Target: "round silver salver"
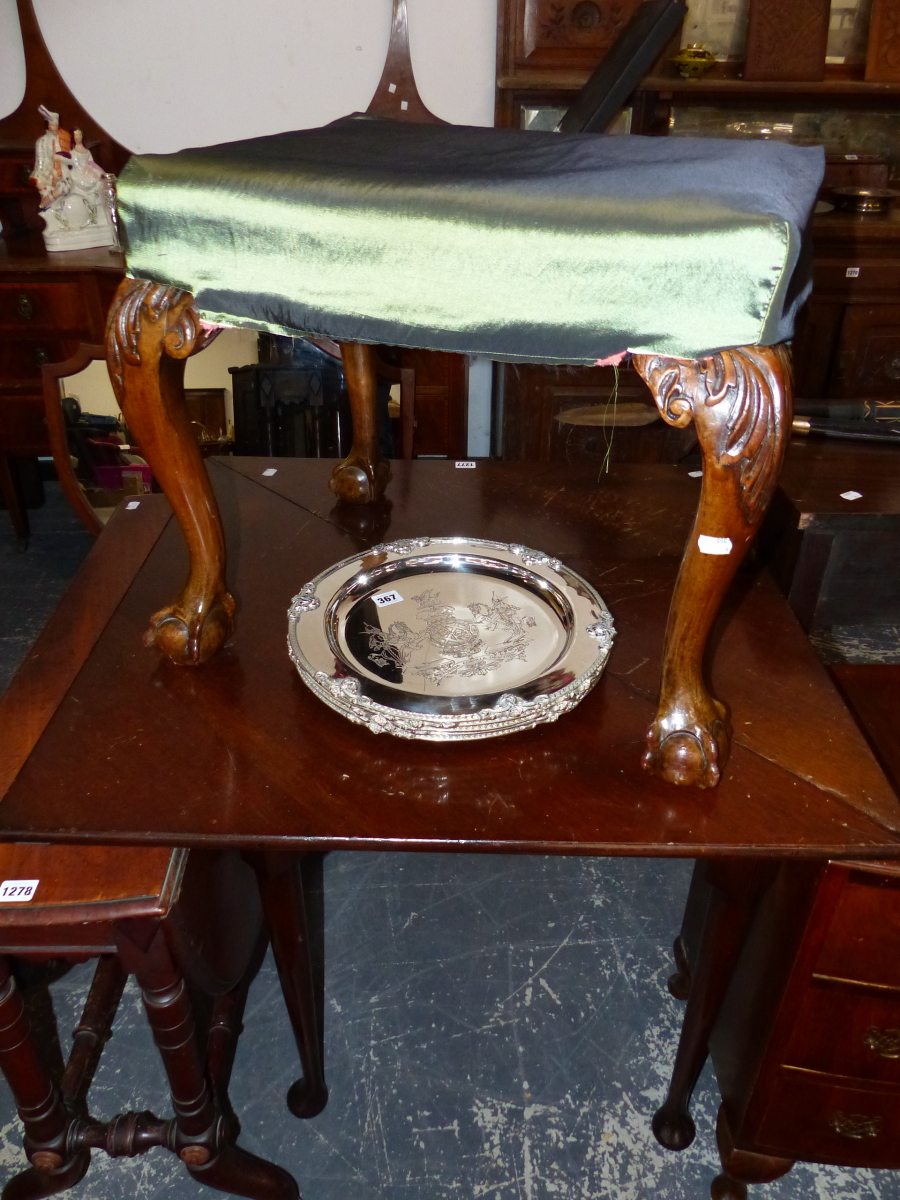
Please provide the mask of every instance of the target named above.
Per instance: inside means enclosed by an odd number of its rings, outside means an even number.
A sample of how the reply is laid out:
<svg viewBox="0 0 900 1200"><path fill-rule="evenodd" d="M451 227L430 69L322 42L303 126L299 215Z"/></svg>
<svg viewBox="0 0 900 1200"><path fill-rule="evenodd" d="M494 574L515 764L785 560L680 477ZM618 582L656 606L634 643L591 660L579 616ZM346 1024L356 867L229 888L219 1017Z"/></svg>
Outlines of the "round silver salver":
<svg viewBox="0 0 900 1200"><path fill-rule="evenodd" d="M303 587L289 608L288 650L303 680L320 699L343 715L377 733L439 741L476 739L519 731L553 721L574 707L596 682L606 665L615 632L610 614L597 590L555 558L519 545L478 539L422 537L385 543L335 564Z"/></svg>

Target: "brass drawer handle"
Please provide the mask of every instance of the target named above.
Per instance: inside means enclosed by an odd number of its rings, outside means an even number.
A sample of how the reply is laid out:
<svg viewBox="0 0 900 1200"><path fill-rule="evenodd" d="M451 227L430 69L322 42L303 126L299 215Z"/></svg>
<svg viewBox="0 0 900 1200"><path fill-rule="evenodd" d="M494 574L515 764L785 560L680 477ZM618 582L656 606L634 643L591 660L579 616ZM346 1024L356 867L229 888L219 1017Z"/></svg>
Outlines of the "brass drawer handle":
<svg viewBox="0 0 900 1200"><path fill-rule="evenodd" d="M27 321L34 317L34 306L29 296L24 292L19 294L16 300L16 313Z"/></svg>
<svg viewBox="0 0 900 1200"><path fill-rule="evenodd" d="M853 1139L876 1138L883 1128L884 1121L883 1117L869 1117L859 1114L848 1114L837 1112L832 1115L828 1123L835 1132L841 1136Z"/></svg>
<svg viewBox="0 0 900 1200"><path fill-rule="evenodd" d="M872 1026L868 1028L864 1036L865 1047L884 1058L893 1059L900 1058L900 1029L896 1028L884 1029Z"/></svg>

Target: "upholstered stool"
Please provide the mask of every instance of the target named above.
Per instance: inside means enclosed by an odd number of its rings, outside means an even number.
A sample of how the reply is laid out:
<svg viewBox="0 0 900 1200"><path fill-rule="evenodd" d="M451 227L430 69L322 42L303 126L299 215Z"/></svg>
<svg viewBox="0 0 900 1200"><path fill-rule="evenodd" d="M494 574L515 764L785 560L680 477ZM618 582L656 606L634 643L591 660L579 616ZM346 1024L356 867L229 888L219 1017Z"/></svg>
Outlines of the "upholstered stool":
<svg viewBox="0 0 900 1200"><path fill-rule="evenodd" d="M659 709L647 735L644 765L674 783L715 786L731 741L728 712L703 683L703 654L712 622L775 489L790 426L791 385L787 342L811 281L804 232L824 170L823 150L764 141L604 136L409 124L357 115L324 127L169 154L134 156L120 176L119 195L129 274L110 310L106 355L119 403L186 535L192 561L188 583L173 603L154 615L147 640L178 664L200 664L229 637L235 606L225 581L223 540L215 500L189 431L182 386L184 362L224 324L337 340L343 360L354 421L354 447L332 476L331 488L341 500L363 504L381 498L391 473L378 453L372 342L473 354L514 361L586 364L632 360L670 425L695 424L704 459L702 495L670 612Z"/></svg>
<svg viewBox="0 0 900 1200"><path fill-rule="evenodd" d="M88 1170L92 1148L111 1155L132 1157L158 1146L175 1152L198 1183L257 1200L296 1200L298 1189L288 1172L235 1146L239 1126L228 1101L227 1087L249 981L263 948L260 907L253 873L236 854L146 848L56 847L29 844L0 846L0 953L25 960L98 958L97 968L61 1081L52 1081L6 958L0 957L0 1067L12 1091L25 1129L24 1144L31 1166L5 1184L3 1200L26 1200L59 1192L78 1182ZM169 1080L174 1116L162 1119L149 1112L123 1113L104 1123L90 1118L85 1096L129 974L134 974L142 990L145 1010ZM189 996L188 985L211 998L211 1015L203 1019Z"/></svg>

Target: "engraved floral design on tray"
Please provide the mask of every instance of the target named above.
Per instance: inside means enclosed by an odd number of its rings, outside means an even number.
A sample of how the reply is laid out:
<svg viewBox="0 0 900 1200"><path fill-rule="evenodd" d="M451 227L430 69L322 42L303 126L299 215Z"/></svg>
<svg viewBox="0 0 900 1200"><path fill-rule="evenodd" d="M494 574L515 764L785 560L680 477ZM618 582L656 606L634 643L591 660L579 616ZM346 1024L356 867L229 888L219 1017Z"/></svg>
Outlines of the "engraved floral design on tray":
<svg viewBox="0 0 900 1200"><path fill-rule="evenodd" d="M517 617L520 608L493 593L490 605L476 601L467 606L472 619L461 619L455 615L453 605L442 604L440 593L429 589L411 599L418 605L417 618L425 627L415 631L404 621L392 622L386 632L367 624L371 652L367 657L379 666L393 665L422 677L435 685L452 676L475 677L488 675L503 664L515 660L527 662L527 648L533 639L525 633L536 626L535 617L528 615ZM430 657L425 662L409 666L416 650L437 652L437 661ZM486 644L481 634L498 632L507 635L497 644Z"/></svg>
<svg viewBox="0 0 900 1200"><path fill-rule="evenodd" d="M387 732L401 737L439 741L472 739L523 731L563 716L589 692L605 668L614 636L613 622L603 601L591 584L550 554L520 545L459 537L396 539L333 564L300 590L289 612L288 650L305 683L327 706L376 733Z"/></svg>

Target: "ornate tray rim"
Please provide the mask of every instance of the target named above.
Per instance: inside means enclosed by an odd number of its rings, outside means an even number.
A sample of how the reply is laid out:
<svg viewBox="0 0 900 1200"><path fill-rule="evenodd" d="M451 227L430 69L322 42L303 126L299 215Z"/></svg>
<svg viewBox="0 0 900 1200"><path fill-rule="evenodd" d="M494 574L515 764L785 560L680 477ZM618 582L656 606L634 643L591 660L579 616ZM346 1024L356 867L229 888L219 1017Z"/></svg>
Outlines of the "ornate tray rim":
<svg viewBox="0 0 900 1200"><path fill-rule="evenodd" d="M332 564L303 586L293 598L288 611L288 652L303 681L320 700L343 716L375 733L386 732L402 738L436 741L474 740L526 730L554 721L575 707L596 683L606 667L615 633L612 617L602 597L588 581L554 557L516 543L504 543L489 539L449 537L398 539L371 547ZM413 562L426 548L439 546L475 546L480 551L498 551L518 559L527 568L558 576L563 588L574 588L597 608L598 619L581 629L581 635L596 641L597 653L590 666L557 690L528 699L516 694L516 688L504 692L490 705L465 713L434 713L414 711L381 703L363 692L359 678L353 675L338 677L314 669L296 641L297 623L330 604L334 593L325 599L316 594L321 584L355 563L376 555L391 556L385 562Z"/></svg>

